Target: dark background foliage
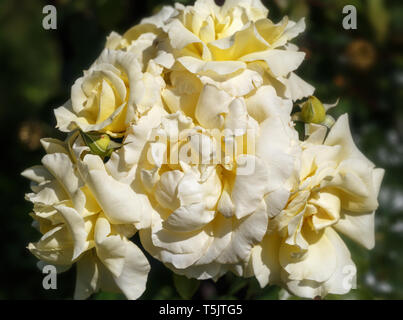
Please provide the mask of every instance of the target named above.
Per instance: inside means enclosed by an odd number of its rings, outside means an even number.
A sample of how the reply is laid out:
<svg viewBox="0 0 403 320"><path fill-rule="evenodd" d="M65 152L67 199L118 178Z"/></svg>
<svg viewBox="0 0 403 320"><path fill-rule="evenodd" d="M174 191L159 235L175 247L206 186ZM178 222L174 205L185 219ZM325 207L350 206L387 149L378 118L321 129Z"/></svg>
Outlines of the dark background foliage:
<svg viewBox="0 0 403 320"><path fill-rule="evenodd" d="M172 4L172 1L148 0L144 1L114 0L75 1L69 0L48 1L36 0L0 0L0 144L1 148L0 195L1 203L0 226L0 299L71 299L74 290L75 274L74 268L58 276L58 290L43 290L42 285L43 274L36 266L36 260L26 249L27 242L38 240L39 234L31 227L30 204L24 200L24 193L29 190L29 183L19 175L22 170L38 163L43 155L39 142L40 138L50 136L64 138L54 128L53 109L68 100L71 85L102 51L106 36L113 30L122 33L142 18L153 13L163 4ZM297 73L317 88L316 94L323 102L333 102L340 96L340 104L333 112L335 116L348 111L356 143L373 162L387 170L379 199L380 207L376 215L376 247L370 252L348 241L348 245L358 268L358 289L344 296L329 296L330 299L403 299L403 170L403 109L400 104L403 99L403 7L400 0L265 0L265 4L270 10L269 17L277 22L285 13L295 20L306 15L307 31L295 41L308 56ZM193 298L266 299L287 298L278 287L259 288L256 280L241 279L229 274L217 282L203 281ZM172 273L150 257L152 267L144 299L165 299L180 298L173 284ZM342 26L342 8L349 3L355 5L358 12L358 30L344 30ZM43 30L42 25L42 9L48 3L57 7L57 30ZM115 299L123 296L100 293L91 298L98 299ZM182 0L186 5L192 1Z"/></svg>

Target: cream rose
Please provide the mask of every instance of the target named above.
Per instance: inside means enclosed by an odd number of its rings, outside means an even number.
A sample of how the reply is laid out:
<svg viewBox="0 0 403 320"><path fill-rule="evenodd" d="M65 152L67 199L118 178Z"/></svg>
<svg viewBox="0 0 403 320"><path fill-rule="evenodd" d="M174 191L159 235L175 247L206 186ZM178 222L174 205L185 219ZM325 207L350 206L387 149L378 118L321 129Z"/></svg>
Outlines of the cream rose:
<svg viewBox="0 0 403 320"><path fill-rule="evenodd" d="M354 144L349 128L347 114L339 118L326 137L326 128L318 125L310 125L310 137L302 143L302 149L299 182L295 186L285 209L269 222L268 232L261 244L253 249L251 259L254 274L262 286L271 283L280 284L296 295L309 298L324 296L329 293L344 294L355 288L355 278L356 268L347 247L337 233L339 231L370 250L374 245L374 213L378 206L377 197L384 172L384 169L375 169L374 164L364 157Z"/></svg>
<svg viewBox="0 0 403 320"><path fill-rule="evenodd" d="M105 49L90 69L84 72L84 76L76 80L71 91L71 99L63 106L55 110L55 114L57 121L57 126L61 131L69 132L78 128L84 131L93 131L104 132L114 136L123 136L128 126L155 105L162 105L160 95L164 82L160 75L161 69L152 64L144 73L137 54L128 52Z"/></svg>
<svg viewBox="0 0 403 320"><path fill-rule="evenodd" d="M267 85L251 100L235 98L228 102L228 114L224 121L219 114L204 112L199 116L207 116L205 126L200 126L191 118L179 111L169 115L163 110L154 109L129 128L122 148L114 154L106 165L118 180L130 184L136 193L147 196L152 208L151 228L143 229L140 233L142 243L146 250L176 272L196 279L217 278L230 269L236 269L248 259L252 246L260 242L266 231L268 218L277 215L285 206L294 177L296 160L300 154L297 135L289 119L292 105L275 96L274 89ZM212 87L211 97L213 102L217 90ZM248 115L248 107L258 120ZM273 102L270 106L263 102L269 99Z"/></svg>
<svg viewBox="0 0 403 320"><path fill-rule="evenodd" d="M65 143L54 139L43 139L42 143L47 152L42 161L42 165L25 170L22 174L32 181L31 187L33 192L25 197L34 204L32 216L39 231L43 234L39 241L28 245L28 249L44 264L50 264L56 266L60 272L68 269L72 264L77 263L77 277L74 298L79 299L84 299L101 289L106 291L123 292L129 300L138 298L144 291L150 267L146 258L139 248L128 240L137 230L132 222L137 219L127 219L126 223L122 223L124 219L120 219L119 224L115 224L109 217L113 216L113 220L117 220L117 207L112 195L104 194L100 204L97 200L93 187L86 184L83 180L81 174L71 156ZM131 202L124 198L124 189L115 183L115 187L121 191L119 199L126 206ZM91 159L97 162L100 157L92 156L98 159ZM111 207L113 212L108 211Z"/></svg>
<svg viewBox="0 0 403 320"><path fill-rule="evenodd" d="M159 35L156 45L160 53L174 57L174 63L164 63L167 85L163 92L163 99L172 113L181 110L188 116L192 116L192 109L206 85L212 85L233 97L247 96L263 85L270 85L276 89L278 95L284 98L296 100L312 94L315 89L293 73L303 61L305 54L299 51L297 47L288 43L305 29L304 19L296 23L285 18L277 25L267 18L268 11L260 1L226 1L222 7L216 5L213 0L197 0L193 6L184 6L176 3L175 8L165 7L156 16L142 20L143 25L154 25L164 32Z"/></svg>
<svg viewBox="0 0 403 320"><path fill-rule="evenodd" d="M99 290L123 292L129 299L137 299L144 291L150 266L142 251L129 240L138 230L144 249L176 273L198 279L217 279L229 270L245 278L254 275L261 285L277 284L302 297L324 296L329 293L344 294L355 286L355 266L348 249L337 233L343 233L369 249L374 246L374 212L378 205L377 198L384 171L376 168L354 145L346 114L340 117L329 132L322 125L306 124L308 140L300 142L292 119L325 123L328 106L322 107L318 120L313 115L313 102L291 117L294 101L313 94L314 88L295 74L305 56L291 41L306 29L304 19L294 23L286 17L277 24L267 18L268 11L259 0L227 0L223 6L217 6L213 0L197 0L193 6L166 6L157 14L143 20L123 34L111 33L100 56L72 86L70 101L55 110L58 130L69 133L66 143L49 138L42 141L47 154L40 165L24 171L23 175L31 180L32 192L25 197L34 204L32 216L42 236L38 242L29 244L28 249L44 264L54 264L61 272L77 262L76 299L86 298ZM96 143L90 139L101 136Z"/></svg>

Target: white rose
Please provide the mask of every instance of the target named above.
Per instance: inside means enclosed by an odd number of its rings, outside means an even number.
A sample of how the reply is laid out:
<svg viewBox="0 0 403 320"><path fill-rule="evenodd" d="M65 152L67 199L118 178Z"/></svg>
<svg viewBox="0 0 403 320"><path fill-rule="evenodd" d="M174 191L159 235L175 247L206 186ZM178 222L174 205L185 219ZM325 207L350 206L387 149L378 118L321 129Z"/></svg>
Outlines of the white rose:
<svg viewBox="0 0 403 320"><path fill-rule="evenodd" d="M28 249L44 264L51 264L56 266L59 271L67 270L72 264L77 263L77 277L74 298L83 299L100 290L123 292L129 300L138 298L144 291L150 267L146 258L139 248L127 239L135 235L136 229L133 224L114 224L106 217L115 213L105 212L104 202L98 203L91 187L84 183L80 173L67 150L67 145L60 141L52 139L43 139L42 143L47 152L42 161L42 165L33 167L24 171L22 175L32 180L31 187L33 192L26 196L34 205L32 216L39 231L43 234L38 242L29 244Z"/></svg>
<svg viewBox="0 0 403 320"><path fill-rule="evenodd" d="M84 131L92 131L105 132L113 136L123 136L128 126L155 105L161 105L160 92L165 83L160 75L161 68L148 69L143 72L137 56L133 53L106 49L90 68L84 72L84 76L76 80L71 91L71 99L63 106L55 110L55 114L57 121L57 126L61 131L69 132L79 128Z"/></svg>
<svg viewBox="0 0 403 320"><path fill-rule="evenodd" d="M378 206L377 198L384 171L376 168L355 146L349 128L347 115L343 115L337 120L325 140L326 130L323 126L311 125L311 135L302 145L301 163L299 181L296 185L285 209L269 222L268 232L261 244L253 249L251 258L254 274L262 286L272 283L283 285L294 294L303 297L312 298L316 296L324 296L329 293L344 294L355 288L355 279L356 267L351 259L349 251L337 233L341 232L368 249L374 247L374 213Z"/></svg>
<svg viewBox="0 0 403 320"><path fill-rule="evenodd" d="M288 43L306 28L303 19L297 23L284 18L280 23L275 24L267 18L268 11L260 1L226 1L222 7L216 5L213 0L197 0L193 6L184 6L176 3L175 8L165 7L156 15L141 22L146 25L153 24L165 32L158 36L158 51L167 55L174 55L175 65L165 64L167 77L169 83L163 93L163 99L173 113L180 109L190 116L188 112L190 105L196 102L204 85L212 85L232 96L246 96L262 85L270 85L276 88L277 94L288 99L297 100L313 93L314 88L298 77L294 72L303 61L305 54L299 51L297 47Z"/></svg>
<svg viewBox="0 0 403 320"><path fill-rule="evenodd" d="M228 102L225 119L217 112L208 114L207 110L199 114L198 122L179 111L173 114L166 114L157 108L141 118L138 123L129 128L122 148L113 154L106 166L116 179L131 185L136 193L147 196L152 208L151 228L142 229L140 235L142 243L147 251L178 273L200 279L217 278L229 269L242 265L248 260L251 248L261 240L266 231L268 218L277 215L284 207L289 197L290 188L294 179L296 160L299 156L298 134L290 125L291 104L275 96L275 90L268 85L250 100L235 98ZM210 102L217 103L214 93L218 91L212 88L211 96L206 95L206 107ZM225 153L230 145L236 152ZM258 120L248 115L247 108ZM265 103L269 98L272 104ZM202 122L203 116L208 118Z"/></svg>

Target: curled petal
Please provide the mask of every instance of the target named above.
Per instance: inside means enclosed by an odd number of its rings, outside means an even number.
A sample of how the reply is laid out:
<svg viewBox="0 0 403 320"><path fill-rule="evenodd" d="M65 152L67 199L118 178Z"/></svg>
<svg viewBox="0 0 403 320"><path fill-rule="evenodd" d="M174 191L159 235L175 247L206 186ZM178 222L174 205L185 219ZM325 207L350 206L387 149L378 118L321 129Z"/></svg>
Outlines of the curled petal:
<svg viewBox="0 0 403 320"><path fill-rule="evenodd" d="M107 171L100 157L90 154L85 156L83 161L81 170L85 179L95 198L110 222L118 224L123 223L139 223L138 227L147 225L150 220L150 210L152 210L146 196L133 191L129 185L114 179Z"/></svg>
<svg viewBox="0 0 403 320"><path fill-rule="evenodd" d="M237 158L238 168L231 194L231 198L235 208L235 216L240 219L255 211L262 201L264 195L267 191L267 187L266 183L269 177L268 176L267 168L262 160L254 156L248 155L242 155Z"/></svg>
<svg viewBox="0 0 403 320"><path fill-rule="evenodd" d="M217 258L217 262L225 264L235 264L243 261L247 261L251 252L252 248L262 240L267 230L268 219L264 202L256 209L255 212L240 220L232 218L233 226L232 224L231 239L229 244L221 253Z"/></svg>
<svg viewBox="0 0 403 320"><path fill-rule="evenodd" d="M164 223L165 228L175 231L182 232L187 232L197 230L203 227L214 219L215 211L209 211L205 210L203 203L197 203L181 207L174 211L168 218Z"/></svg>
<svg viewBox="0 0 403 320"><path fill-rule="evenodd" d="M325 282L330 278L336 269L337 261L333 245L323 233L316 234L305 227L304 237L308 243L309 246L307 252L302 252L298 247L289 245L285 243L281 245L279 253L280 264L289 275L289 280L310 280L318 282Z"/></svg>

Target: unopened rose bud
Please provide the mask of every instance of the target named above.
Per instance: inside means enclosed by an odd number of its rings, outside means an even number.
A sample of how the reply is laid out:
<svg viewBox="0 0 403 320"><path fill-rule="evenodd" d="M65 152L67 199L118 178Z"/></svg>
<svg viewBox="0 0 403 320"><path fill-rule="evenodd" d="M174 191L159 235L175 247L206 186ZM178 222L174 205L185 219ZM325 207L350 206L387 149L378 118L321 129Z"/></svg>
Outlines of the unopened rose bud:
<svg viewBox="0 0 403 320"><path fill-rule="evenodd" d="M80 134L84 142L90 149L92 153L98 155L102 158L109 157L115 149L118 149L121 145L111 140L111 138L106 133L90 132L85 133L80 130Z"/></svg>
<svg viewBox="0 0 403 320"><path fill-rule="evenodd" d="M301 119L303 122L310 123L320 124L325 120L326 116L326 110L321 101L314 96L311 96L303 105L301 111Z"/></svg>

